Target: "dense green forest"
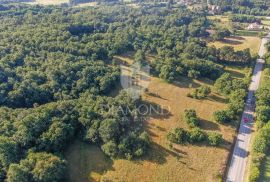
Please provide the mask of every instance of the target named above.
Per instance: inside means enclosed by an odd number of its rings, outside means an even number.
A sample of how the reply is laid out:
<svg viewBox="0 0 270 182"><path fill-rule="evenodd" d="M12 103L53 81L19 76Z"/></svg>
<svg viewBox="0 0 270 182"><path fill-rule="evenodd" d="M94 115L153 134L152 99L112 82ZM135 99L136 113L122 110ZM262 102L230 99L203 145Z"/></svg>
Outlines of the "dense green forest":
<svg viewBox="0 0 270 182"><path fill-rule="evenodd" d="M222 11L231 11L234 13L239 14L258 15L265 15L269 16L270 14L270 1L264 0L210 0L210 3L221 7Z"/></svg>
<svg viewBox="0 0 270 182"><path fill-rule="evenodd" d="M0 6L0 133L0 181L6 180L10 182L27 181L40 181L45 182L61 180L64 176L66 162L63 158L63 149L76 137L86 142L100 146L104 153L113 158L120 157L130 159L144 155L147 151L150 142L147 133L141 130L140 125L132 125L139 118L136 107L140 100L133 100L124 90L115 97L108 97L109 93L118 83L120 72L119 66L112 64L113 56L134 50L139 55L151 54L157 58L152 64L152 74L160 77L168 81L173 81L180 75L195 78L205 77L215 80L223 73L223 64L227 62L241 64L250 64L252 60L249 50L235 51L230 47L226 47L219 49L212 47L208 48L205 42L199 38L209 36L206 30L210 23L206 17L206 13L202 11L192 12L187 9L166 7L162 8L150 7L135 9L124 6L119 6L84 8L30 6L13 4ZM117 109L109 108L121 108L122 113ZM135 61L145 61L140 58Z"/></svg>

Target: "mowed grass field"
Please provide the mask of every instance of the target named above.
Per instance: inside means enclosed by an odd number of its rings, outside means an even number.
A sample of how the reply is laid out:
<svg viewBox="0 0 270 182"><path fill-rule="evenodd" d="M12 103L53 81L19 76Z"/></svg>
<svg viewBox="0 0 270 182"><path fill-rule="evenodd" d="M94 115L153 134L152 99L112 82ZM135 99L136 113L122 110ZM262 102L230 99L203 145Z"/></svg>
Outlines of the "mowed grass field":
<svg viewBox="0 0 270 182"><path fill-rule="evenodd" d="M261 43L261 39L259 37L245 36L238 37L238 36L236 37L230 37L226 38L222 41L218 41L210 42L209 41L208 46L215 46L216 48L220 48L226 46L230 46L234 47L235 50L243 50L250 47L252 55L256 55L257 54Z"/></svg>
<svg viewBox="0 0 270 182"><path fill-rule="evenodd" d="M213 112L222 109L226 107L226 99L216 93L212 93L208 99L202 100L190 99L187 95L192 89L204 84L212 86L213 82L209 80L193 80L181 77L173 83L169 84L158 78L152 77L148 88L148 92L143 94L142 98L144 102L153 105L157 105L163 108L164 113L153 113L147 116L146 120L143 124L144 129L150 134L152 142L151 148L146 156L142 159L132 161L121 159L111 160L105 157L101 150L93 146L89 146L79 142L75 142L75 144L70 146L66 156L69 163L70 178L70 182L104 181L123 182L159 182L168 181L173 182L186 181L199 182L203 181L208 182L213 181L217 181L217 175L224 169L232 140L235 135L235 127L220 125L214 122L212 116ZM183 114L185 109L195 109L200 120L200 124L202 129L207 132L214 131L221 133L224 139L223 145L219 147L211 147L203 144L197 145L175 145L170 149L166 137L167 133L173 128L178 127L189 128L183 119ZM243 77L248 70L238 67L229 67L225 69L236 77ZM115 57L120 62L125 62L130 65L133 62L132 55L126 54L127 55ZM152 57L147 58L152 59Z"/></svg>

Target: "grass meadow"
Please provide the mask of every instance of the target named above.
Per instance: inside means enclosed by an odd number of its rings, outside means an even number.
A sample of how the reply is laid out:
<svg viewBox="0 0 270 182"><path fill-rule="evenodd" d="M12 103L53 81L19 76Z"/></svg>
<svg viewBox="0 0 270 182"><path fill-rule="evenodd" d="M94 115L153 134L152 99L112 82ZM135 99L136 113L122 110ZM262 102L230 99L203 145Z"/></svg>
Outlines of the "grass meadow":
<svg viewBox="0 0 270 182"><path fill-rule="evenodd" d="M144 93L142 97L143 101L155 106L161 106L167 112L156 113L148 115L145 122L142 123L143 127L150 135L152 142L151 147L148 153L143 159L135 160L116 159L112 160L105 157L101 150L94 146L81 143L77 141L68 150L66 156L69 163L70 176L69 181L75 182L100 181L146 182L167 181L177 182L178 181L190 181L191 178L193 182L207 181L217 181L217 176L225 167L231 144L236 133L235 126L227 125L221 125L213 121L212 115L215 111L220 110L226 107L227 103L225 98L214 92L206 100L198 100L187 97L187 94L195 88L205 84L212 87L213 82L209 80L194 80L182 77L178 78L174 83L170 84L158 78L152 77L147 93ZM178 127L189 128L183 119L183 114L185 109L195 109L200 120L200 126L205 132L215 131L221 133L224 139L223 145L219 147L210 147L205 144L191 145L176 145L175 143L171 149L168 144L166 137L167 133L173 128ZM232 73L234 77L244 77L249 70L242 67L232 67L226 67L226 71ZM131 53L125 55L114 57L119 62L124 62L130 65L133 61ZM149 56L150 61L154 56Z"/></svg>
<svg viewBox="0 0 270 182"><path fill-rule="evenodd" d="M245 36L231 36L233 37L228 37L221 41L217 41L211 42L208 43L208 46L215 46L216 48L220 48L226 46L230 46L234 47L235 50L243 50L247 48L250 48L252 55L256 55L258 52L260 46L261 40L259 37Z"/></svg>

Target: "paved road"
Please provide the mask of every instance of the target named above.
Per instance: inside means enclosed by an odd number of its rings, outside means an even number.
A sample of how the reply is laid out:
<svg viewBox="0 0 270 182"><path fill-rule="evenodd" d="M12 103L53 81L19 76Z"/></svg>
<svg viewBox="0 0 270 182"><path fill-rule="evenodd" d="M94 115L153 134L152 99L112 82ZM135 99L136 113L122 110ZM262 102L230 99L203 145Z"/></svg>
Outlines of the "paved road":
<svg viewBox="0 0 270 182"><path fill-rule="evenodd" d="M252 81L249 88L248 96L243 114L242 116L241 123L238 134L237 138L232 157L230 161L230 164L227 176L226 182L243 182L244 180L245 168L246 170L248 156L250 147L249 147L251 136L253 124L253 120L255 108L255 100L254 93L259 87L260 80L264 61L265 60L261 59L266 52L265 45L270 39L270 33L268 36L262 39L262 42L259 51L259 55L261 58L257 60L257 62L255 66L252 78ZM246 120L250 121L246 123L245 120Z"/></svg>

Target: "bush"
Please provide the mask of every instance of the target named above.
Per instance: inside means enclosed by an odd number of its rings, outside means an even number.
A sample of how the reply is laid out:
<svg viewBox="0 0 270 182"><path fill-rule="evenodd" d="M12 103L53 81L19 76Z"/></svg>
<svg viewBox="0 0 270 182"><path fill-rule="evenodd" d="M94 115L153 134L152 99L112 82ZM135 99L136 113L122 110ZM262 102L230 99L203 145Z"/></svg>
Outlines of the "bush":
<svg viewBox="0 0 270 182"><path fill-rule="evenodd" d="M269 106L261 105L263 106L259 106L256 108L257 118L257 119L265 123L269 121L270 121L270 106Z"/></svg>
<svg viewBox="0 0 270 182"><path fill-rule="evenodd" d="M233 117L233 113L229 110L221 110L223 111L218 111L214 112L214 120L219 123L228 123L232 121Z"/></svg>
<svg viewBox="0 0 270 182"><path fill-rule="evenodd" d="M221 144L222 140L222 135L218 133L214 132L210 132L212 133L208 133L208 143L212 146L217 146Z"/></svg>
<svg viewBox="0 0 270 182"><path fill-rule="evenodd" d="M188 110L185 110L184 114L185 116L185 120L189 127L193 127L191 128L199 126L199 121L196 114L196 111L192 109Z"/></svg>
<svg viewBox="0 0 270 182"><path fill-rule="evenodd" d="M198 128L196 128L192 129L189 133L189 141L190 143L201 142L205 140L206 139L206 135L202 130Z"/></svg>
<svg viewBox="0 0 270 182"><path fill-rule="evenodd" d="M133 132L128 135L129 136L124 136L121 140L119 146L118 144L119 152L120 154L128 159L132 159L134 157L140 157L145 154L149 145L150 141L148 134L145 132L141 133L139 137L136 135L137 134Z"/></svg>
<svg viewBox="0 0 270 182"><path fill-rule="evenodd" d="M176 128L174 129L170 132L168 133L167 138L169 141L174 143L181 144L188 142L189 138L189 132L181 128Z"/></svg>
<svg viewBox="0 0 270 182"><path fill-rule="evenodd" d="M224 73L221 77L217 79L214 85L214 86L218 92L224 95L229 95L231 93L232 89L232 76L228 73Z"/></svg>
<svg viewBox="0 0 270 182"><path fill-rule="evenodd" d="M252 182L257 182L260 176L260 171L258 167L252 167L250 171L249 181Z"/></svg>
<svg viewBox="0 0 270 182"><path fill-rule="evenodd" d="M253 150L254 152L263 153L266 151L267 147L267 143L266 138L259 133L258 136L257 134L254 140L253 146Z"/></svg>
<svg viewBox="0 0 270 182"><path fill-rule="evenodd" d="M231 92L231 94L229 96L229 110L233 112L233 114L237 115L238 114L242 113L244 108L245 98L247 94L246 90L244 89L238 89L236 90Z"/></svg>
<svg viewBox="0 0 270 182"><path fill-rule="evenodd" d="M195 70L189 70L188 73L187 77L188 76L189 78L193 78L196 79L200 76L200 72Z"/></svg>
<svg viewBox="0 0 270 182"><path fill-rule="evenodd" d="M101 149L102 147L103 152L107 155L111 157L115 157L117 154L117 149L118 151L117 146L115 143L116 142L110 141L108 142L103 145L102 145Z"/></svg>
<svg viewBox="0 0 270 182"><path fill-rule="evenodd" d="M212 36L213 39L216 40L221 40L225 38L226 37L230 36L231 34L231 32L227 29L219 29L215 31L215 32Z"/></svg>
<svg viewBox="0 0 270 182"><path fill-rule="evenodd" d="M202 99L207 97L211 92L211 88L207 86L200 86L200 87L195 89L193 92L188 94L188 98L189 97L196 99Z"/></svg>

